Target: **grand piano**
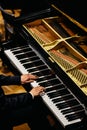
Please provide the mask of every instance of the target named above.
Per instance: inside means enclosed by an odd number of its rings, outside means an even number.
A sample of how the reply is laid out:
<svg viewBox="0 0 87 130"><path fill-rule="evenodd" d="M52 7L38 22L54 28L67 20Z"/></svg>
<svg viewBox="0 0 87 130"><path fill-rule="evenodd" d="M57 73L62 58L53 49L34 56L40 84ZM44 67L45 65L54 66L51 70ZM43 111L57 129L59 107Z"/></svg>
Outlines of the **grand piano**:
<svg viewBox="0 0 87 130"><path fill-rule="evenodd" d="M42 93L41 96L42 99L47 108L52 115L54 120L55 120L56 124L60 125L62 129L72 129L79 130L87 127L86 120L87 122L87 24L85 12L85 8L81 11L81 7L86 5L82 2L81 6L80 5L78 0L51 0L49 2L51 10L47 16L42 18L40 17L18 26L15 29L16 40L14 40L14 44L9 44L4 47L4 56L7 62L11 64L11 66L21 74L30 73L34 74L39 76L39 79L31 83L31 87L35 87L38 85L43 85L46 89L45 93Z"/></svg>

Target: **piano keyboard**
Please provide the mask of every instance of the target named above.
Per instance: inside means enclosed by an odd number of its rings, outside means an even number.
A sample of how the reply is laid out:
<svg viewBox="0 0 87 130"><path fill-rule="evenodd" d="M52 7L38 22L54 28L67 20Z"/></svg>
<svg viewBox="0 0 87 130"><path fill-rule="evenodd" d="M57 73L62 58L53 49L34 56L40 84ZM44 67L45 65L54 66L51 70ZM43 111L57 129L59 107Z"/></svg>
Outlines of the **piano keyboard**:
<svg viewBox="0 0 87 130"><path fill-rule="evenodd" d="M9 61L13 63L12 64L17 70L23 74L29 73L37 75L40 78L35 81L31 83L32 87L36 87L38 85L44 86L46 89L45 94L44 92L41 96L43 100L47 106L52 112L61 124L65 127L69 125L81 122L83 118L84 114L84 108L83 106L70 90L67 87L63 82L57 75L53 73L51 69L44 61L40 56L36 56L38 55L36 51L33 50L31 46L25 45L26 46L22 46L13 48L6 50L5 51L6 56L11 60Z"/></svg>

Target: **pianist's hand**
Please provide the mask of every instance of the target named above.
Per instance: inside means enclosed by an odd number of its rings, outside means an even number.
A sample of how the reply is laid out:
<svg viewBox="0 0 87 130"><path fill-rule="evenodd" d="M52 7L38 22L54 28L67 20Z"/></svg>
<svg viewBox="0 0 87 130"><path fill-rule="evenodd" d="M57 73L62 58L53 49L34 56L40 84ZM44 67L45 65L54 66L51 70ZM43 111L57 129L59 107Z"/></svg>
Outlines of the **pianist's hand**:
<svg viewBox="0 0 87 130"><path fill-rule="evenodd" d="M45 90L45 88L41 86L39 86L32 88L32 90L28 93L32 93L31 94L33 97L38 96L44 92Z"/></svg>
<svg viewBox="0 0 87 130"><path fill-rule="evenodd" d="M21 76L21 84L29 83L34 81L34 80L38 78L36 75L28 74L24 74L22 75Z"/></svg>

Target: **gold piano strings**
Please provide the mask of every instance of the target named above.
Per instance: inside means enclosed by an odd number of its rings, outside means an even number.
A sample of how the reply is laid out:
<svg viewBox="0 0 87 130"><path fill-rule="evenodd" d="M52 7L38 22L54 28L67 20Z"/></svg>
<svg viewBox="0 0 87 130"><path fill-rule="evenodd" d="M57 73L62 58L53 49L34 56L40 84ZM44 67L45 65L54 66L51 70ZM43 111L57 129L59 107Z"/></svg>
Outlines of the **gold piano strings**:
<svg viewBox="0 0 87 130"><path fill-rule="evenodd" d="M34 32L27 28L25 27L27 26L24 26L25 30L26 28L29 33L29 35L30 33L32 37L41 45L45 44L44 43L44 41L37 36Z"/></svg>
<svg viewBox="0 0 87 130"><path fill-rule="evenodd" d="M65 70L65 71L72 68L72 65L75 64L79 63L78 62L74 60L71 59L73 58L69 58L71 57L62 53L58 50L53 50L55 49L51 50L50 49L49 54L51 54L55 60L56 58L58 62L59 60L58 64L59 62ZM72 64L70 64L71 62ZM65 61L65 62L64 63L64 61Z"/></svg>
<svg viewBox="0 0 87 130"><path fill-rule="evenodd" d="M78 64L78 62L71 58L63 55L63 54L58 51L54 50L52 50L48 53L52 56L52 59L53 57L55 61L56 59L56 61L61 68L67 73L76 84L80 87L87 87L87 73L83 72L82 68L80 71L78 68L76 68L72 69L70 68L74 68L72 67L76 64ZM70 69L72 70L71 71L67 71L67 70L71 70Z"/></svg>
<svg viewBox="0 0 87 130"><path fill-rule="evenodd" d="M56 40L60 38L60 37L56 32L56 31L49 26L45 21L46 20L40 19L39 19L37 23L36 20L34 24L34 22L32 23L33 22L25 24L24 26L25 30L26 28L27 30L37 42L41 45L46 45L44 44L49 43ZM35 24L36 22L36 26Z"/></svg>
<svg viewBox="0 0 87 130"><path fill-rule="evenodd" d="M82 61L84 62L79 63L71 68L71 69L66 70L66 72L68 72L76 68L78 69L85 68L87 69L87 61ZM86 71L86 73L87 73L87 72Z"/></svg>

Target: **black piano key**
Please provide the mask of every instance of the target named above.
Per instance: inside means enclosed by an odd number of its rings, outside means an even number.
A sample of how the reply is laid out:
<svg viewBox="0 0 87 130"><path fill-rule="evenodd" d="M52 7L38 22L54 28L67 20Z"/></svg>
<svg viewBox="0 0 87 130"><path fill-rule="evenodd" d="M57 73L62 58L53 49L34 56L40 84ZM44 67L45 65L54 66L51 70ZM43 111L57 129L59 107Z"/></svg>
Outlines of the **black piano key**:
<svg viewBox="0 0 87 130"><path fill-rule="evenodd" d="M41 61L39 58L35 60L32 60L34 61L29 60L24 63L21 64L23 65L27 65L25 64L33 63Z"/></svg>
<svg viewBox="0 0 87 130"><path fill-rule="evenodd" d="M48 67L44 65L40 65L42 66L36 66L38 67L28 69L30 73L31 72L32 74L32 72L46 70L44 69L48 69Z"/></svg>
<svg viewBox="0 0 87 130"><path fill-rule="evenodd" d="M28 45L24 45L26 46L17 46L13 48L11 48L11 51L14 52L20 50L21 50L21 51L25 49L32 50Z"/></svg>
<svg viewBox="0 0 87 130"><path fill-rule="evenodd" d="M47 94L50 98L54 98L54 97L66 95L71 93L65 88L61 90L55 90L54 92L48 93Z"/></svg>
<svg viewBox="0 0 87 130"><path fill-rule="evenodd" d="M35 75L36 74L40 72L41 76L43 76L43 73L49 70L47 69L49 68L45 68L45 69L38 70L28 71L31 73Z"/></svg>
<svg viewBox="0 0 87 130"><path fill-rule="evenodd" d="M43 82L45 80L54 79L56 76L52 74L46 74L48 75L44 75L40 77L36 80L38 83ZM43 66L42 65L42 67L43 67Z"/></svg>
<svg viewBox="0 0 87 130"><path fill-rule="evenodd" d="M32 57L37 55L32 51L30 52L24 53L24 52L20 54L19 52L18 55L16 55L13 53L18 59L18 60L22 59L26 57Z"/></svg>
<svg viewBox="0 0 87 130"><path fill-rule="evenodd" d="M62 101L66 101L72 99L74 99L73 95L69 95L71 94L63 96L60 98L53 99L51 100L55 103Z"/></svg>
<svg viewBox="0 0 87 130"><path fill-rule="evenodd" d="M52 78L47 82L46 83L50 85L54 85L59 84L61 83L59 79L55 77L53 78ZM47 90L46 89L46 91L47 91Z"/></svg>
<svg viewBox="0 0 87 130"><path fill-rule="evenodd" d="M22 53L29 57L36 56L37 56L35 52L33 51L26 51L28 52L24 52Z"/></svg>
<svg viewBox="0 0 87 130"><path fill-rule="evenodd" d="M50 81L50 84L54 85L55 84L59 84L60 82L61 81L57 78L55 78L55 79Z"/></svg>
<svg viewBox="0 0 87 130"><path fill-rule="evenodd" d="M15 55L20 53L21 52L29 52L33 50L29 47L25 48L27 47L20 47L22 48L18 48L13 50L11 48L11 50Z"/></svg>
<svg viewBox="0 0 87 130"><path fill-rule="evenodd" d="M33 62L29 63L23 65L25 69L26 68L28 71L28 68L32 67L30 68L35 67L45 64L40 60L35 62L31 63Z"/></svg>
<svg viewBox="0 0 87 130"><path fill-rule="evenodd" d="M38 73L39 77L37 80L39 82L45 80L45 77L49 76L50 75L52 74L49 74L45 75L47 74L43 75L42 72L47 70L48 71L51 73L51 71L49 71L49 69L44 65L40 65L36 67L35 66L28 69L27 70L32 73Z"/></svg>
<svg viewBox="0 0 87 130"><path fill-rule="evenodd" d="M32 68L35 67L33 63L28 63L30 64L21 65L28 71L29 71L28 68Z"/></svg>
<svg viewBox="0 0 87 130"><path fill-rule="evenodd" d="M22 54L14 56L19 60L25 58L26 57L25 54ZM13 54L15 55L14 52Z"/></svg>
<svg viewBox="0 0 87 130"><path fill-rule="evenodd" d="M51 86L52 87L46 88L46 92L49 92L55 90L64 89L66 87L64 85L60 85L60 81L58 84L54 84ZM56 100L55 98L54 100Z"/></svg>
<svg viewBox="0 0 87 130"><path fill-rule="evenodd" d="M74 106L68 109L67 109L61 111L64 115L72 112L76 112L77 110L77 112L83 110L83 108L80 104L75 106Z"/></svg>
<svg viewBox="0 0 87 130"><path fill-rule="evenodd" d="M69 121L75 120L76 119L80 119L78 118L82 119L84 116L84 111L80 112L71 114L65 116L68 120Z"/></svg>
<svg viewBox="0 0 87 130"><path fill-rule="evenodd" d="M44 76L48 74L48 75L52 73L50 69L46 69L46 70L35 72L31 73L34 74L38 76Z"/></svg>
<svg viewBox="0 0 87 130"><path fill-rule="evenodd" d="M54 79L49 79L49 81L44 81L39 84L42 86L46 86L44 87L53 86L60 83L60 81L56 78ZM47 93L47 88L46 91Z"/></svg>
<svg viewBox="0 0 87 130"><path fill-rule="evenodd" d="M79 102L75 99L61 103L56 104L56 105L59 109L63 109L68 107L72 107L76 105L79 105Z"/></svg>
<svg viewBox="0 0 87 130"><path fill-rule="evenodd" d="M47 80L45 80L42 82L39 83L40 85L45 85L46 86L46 89L45 92L49 92L49 91L52 91L52 89L51 88L53 88L54 85L56 87L54 83L52 84L52 83L50 83L53 80L54 81L55 79L48 79L48 81ZM50 87L48 88L48 87ZM49 90L48 90L49 89Z"/></svg>
<svg viewBox="0 0 87 130"><path fill-rule="evenodd" d="M40 60L40 58L36 56L34 56L30 57L24 58L20 60L21 64L25 64L27 62L33 61L31 62L38 60Z"/></svg>
<svg viewBox="0 0 87 130"><path fill-rule="evenodd" d="M65 103L59 103L61 104L56 104L57 108L61 110L61 109L65 109L65 108L69 107L69 105Z"/></svg>

